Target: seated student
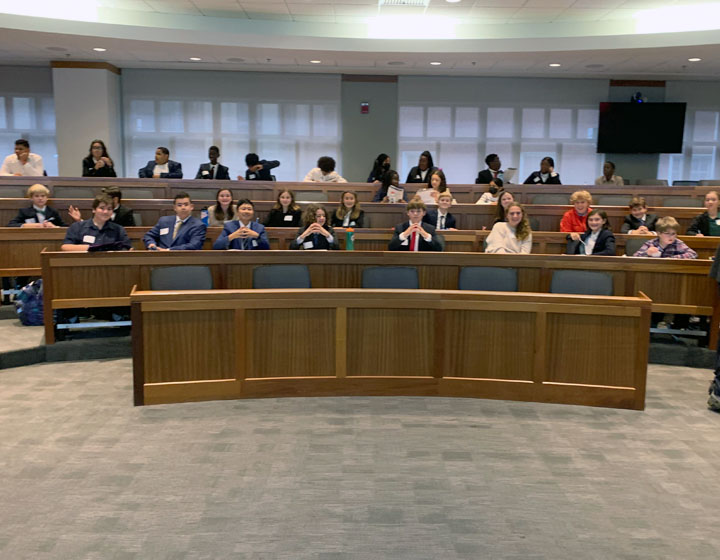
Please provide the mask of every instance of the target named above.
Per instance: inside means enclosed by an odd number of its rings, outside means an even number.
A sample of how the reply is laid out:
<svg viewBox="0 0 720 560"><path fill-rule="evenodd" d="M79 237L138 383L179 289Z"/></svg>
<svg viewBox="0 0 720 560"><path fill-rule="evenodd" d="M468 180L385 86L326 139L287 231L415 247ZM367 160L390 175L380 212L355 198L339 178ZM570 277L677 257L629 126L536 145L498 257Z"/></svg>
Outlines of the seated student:
<svg viewBox="0 0 720 560"><path fill-rule="evenodd" d="M82 161L82 177L117 177L114 167L114 163L108 154L106 146L102 140L96 139L91 142L89 153Z"/></svg>
<svg viewBox="0 0 720 560"><path fill-rule="evenodd" d="M169 159L169 150L165 147L157 147L155 154L155 159L148 162L146 166L140 169L138 173L139 178L172 178L183 179L182 167L180 163L173 161Z"/></svg>
<svg viewBox="0 0 720 560"><path fill-rule="evenodd" d="M483 193L476 203L477 204L496 204L499 198L503 191L503 183L501 179L496 179L490 184L487 192Z"/></svg>
<svg viewBox="0 0 720 560"><path fill-rule="evenodd" d="M435 169L430 176L429 186L432 190L432 197L436 202L438 198L438 195L447 191L448 189L446 177L443 171L439 169ZM453 198L452 203L455 204L457 203Z"/></svg>
<svg viewBox="0 0 720 560"><path fill-rule="evenodd" d="M706 211L695 217L685 235L706 236L720 236L720 218L718 215L718 205L719 203L718 192L714 191L710 191L705 195L704 204Z"/></svg>
<svg viewBox="0 0 720 560"><path fill-rule="evenodd" d="M298 231L296 239L290 244L290 249L319 250L338 250L339 246L332 227L327 222L327 213L324 207L314 204L308 205L303 214L303 224Z"/></svg>
<svg viewBox="0 0 720 560"><path fill-rule="evenodd" d="M393 186L399 189L399 174L393 169L387 171L383 177L383 180L381 185L376 192L372 201L373 202L382 202L386 203L389 202L388 193L389 186ZM404 196L404 188L403 191L403 198L397 202L405 203Z"/></svg>
<svg viewBox="0 0 720 560"><path fill-rule="evenodd" d="M211 206L207 209L208 213L208 227L223 227L226 222L234 220L237 218L238 209L236 205L232 204L233 195L230 189L222 188L216 192L216 204Z"/></svg>
<svg viewBox="0 0 720 560"><path fill-rule="evenodd" d="M442 245L435 232L435 226L423 222L423 218L426 212L426 207L424 203L418 199L413 199L407 204L406 209L409 220L395 226L393 236L387 248L392 251L442 251Z"/></svg>
<svg viewBox="0 0 720 560"><path fill-rule="evenodd" d="M609 228L607 214L601 210L594 210L588 213L587 220L587 225L588 229L582 234L575 232L570 233L566 253L570 255L595 255L616 256L615 236Z"/></svg>
<svg viewBox="0 0 720 560"><path fill-rule="evenodd" d="M384 175L390 168L391 162L391 157L384 153L380 153L374 161L372 170L367 181L369 183L381 183Z"/></svg>
<svg viewBox="0 0 720 560"><path fill-rule="evenodd" d="M525 211L522 205L516 202L511 202L506 211L507 221L503 222L496 222L486 240L486 253L509 254L530 254L532 247L532 231Z"/></svg>
<svg viewBox="0 0 720 560"><path fill-rule="evenodd" d="M438 170L434 166L433 159L429 151L423 151L419 158L418 165L412 168L408 174L406 183L429 183L432 172Z"/></svg>
<svg viewBox="0 0 720 560"><path fill-rule="evenodd" d="M245 158L247 168L244 179L248 180L269 181L273 180L270 170L280 166L280 161L276 160L261 160L257 154L253 153L248 153ZM238 176L238 180L242 180L243 176Z"/></svg>
<svg viewBox="0 0 720 560"><path fill-rule="evenodd" d="M47 205L48 199L50 192L44 185L38 184L34 184L27 189L27 196L32 202L31 206L19 210L17 216L8 223L8 227L38 228L43 227L66 227L59 213L54 209ZM79 216L76 208L70 206L70 213Z"/></svg>
<svg viewBox="0 0 720 560"><path fill-rule="evenodd" d="M337 210L332 214L331 225L334 227L343 227L364 228L364 212L361 208L355 192L345 191L341 197L341 203Z"/></svg>
<svg viewBox="0 0 720 560"><path fill-rule="evenodd" d="M434 226L436 230L456 230L456 222L455 218L448 210L452 203L452 195L449 190L439 193L437 201L438 209L429 209L423 217L422 221Z"/></svg>
<svg viewBox="0 0 720 560"><path fill-rule="evenodd" d="M499 200L497 205L494 219L493 223L502 222L506 221L506 211L511 203L515 202L515 199L513 193L506 191L502 191L499 197Z"/></svg>
<svg viewBox="0 0 720 560"><path fill-rule="evenodd" d="M592 202L592 198L589 192L585 191L575 191L570 198L570 203L574 205L574 209L566 211L560 222L560 231L568 233L573 232L584 233L587 229L587 215L591 210L590 205Z"/></svg>
<svg viewBox="0 0 720 560"><path fill-rule="evenodd" d="M621 234L642 235L655 234L655 227L658 216L654 214L647 214L647 208L645 198L636 196L631 199L629 206L631 214L625 217L623 224L621 228Z"/></svg>
<svg viewBox="0 0 720 560"><path fill-rule="evenodd" d="M211 146L208 150L209 163L204 163L200 165L197 173L195 179L207 179L228 180L230 179L228 167L222 165L217 162L220 155L220 149L216 146Z"/></svg>
<svg viewBox="0 0 720 560"><path fill-rule="evenodd" d="M122 194L120 189L117 187L105 187L102 192L111 198L113 203L113 211L111 221L114 223L124 227L131 227L135 226L135 221L132 209L121 205Z"/></svg>
<svg viewBox="0 0 720 560"><path fill-rule="evenodd" d="M293 191L285 189L279 193L275 204L268 214L264 223L265 227L296 227L300 226L301 216L301 208L295 201L295 196Z"/></svg>
<svg viewBox="0 0 720 560"><path fill-rule="evenodd" d="M502 181L503 176L503 172L501 169L501 162L498 155L493 153L486 156L485 161L487 169L480 171L475 181L475 184L491 184L495 183L496 186L502 186L497 184L498 180Z"/></svg>
<svg viewBox="0 0 720 560"><path fill-rule="evenodd" d="M132 245L124 227L112 222L113 206L112 198L105 194L95 196L92 206L94 216L90 219L73 223L68 229L63 243L61 247L61 251L81 251L86 252L90 250L132 250Z"/></svg>
<svg viewBox="0 0 720 560"><path fill-rule="evenodd" d="M162 216L156 225L143 236L142 240L148 250L202 250L206 235L206 227L204 223L191 215L194 207L188 194L181 192L175 195L173 207L175 216Z"/></svg>
<svg viewBox="0 0 720 560"><path fill-rule="evenodd" d="M697 253L680 240L677 239L677 234L680 229L679 223L672 217L667 216L658 219L656 225L657 237L647 241L640 248L633 256L638 257L668 258L685 259L693 259L697 258Z"/></svg>
<svg viewBox="0 0 720 560"><path fill-rule="evenodd" d="M239 250L268 250L270 247L264 226L254 221L254 204L248 199L242 199L238 201L238 219L225 223L223 231L213 245L213 249L218 250L224 250L228 249Z"/></svg>
<svg viewBox="0 0 720 560"><path fill-rule="evenodd" d="M595 181L595 185L608 185L623 186L625 182L621 176L615 175L615 171L616 167L614 163L610 161L605 161L603 167L603 175L599 177Z"/></svg>
<svg viewBox="0 0 720 560"><path fill-rule="evenodd" d="M334 182L345 183L347 181L335 171L336 162L332 157L324 156L318 159L316 168L311 169L307 174L303 181L304 182Z"/></svg>
<svg viewBox="0 0 720 560"><path fill-rule="evenodd" d="M532 172L525 181L524 184L561 184L560 175L554 171L554 161L552 157L546 157L541 160L540 166L540 170Z"/></svg>
<svg viewBox="0 0 720 560"><path fill-rule="evenodd" d="M0 176L43 176L45 172L41 156L30 152L30 145L28 141L24 139L19 139L15 141L14 154L8 155L0 168Z"/></svg>

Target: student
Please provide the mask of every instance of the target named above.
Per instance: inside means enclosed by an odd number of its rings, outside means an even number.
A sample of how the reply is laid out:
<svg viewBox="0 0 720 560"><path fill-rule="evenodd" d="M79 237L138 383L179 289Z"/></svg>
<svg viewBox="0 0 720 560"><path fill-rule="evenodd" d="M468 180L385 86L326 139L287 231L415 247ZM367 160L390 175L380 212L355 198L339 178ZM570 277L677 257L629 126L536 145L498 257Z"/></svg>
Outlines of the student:
<svg viewBox="0 0 720 560"><path fill-rule="evenodd" d="M575 232L570 233L570 240L568 241L566 254L573 255L595 255L616 256L616 249L615 236L609 228L607 214L601 210L594 210L588 213L587 220L588 229L582 234Z"/></svg>
<svg viewBox="0 0 720 560"><path fill-rule="evenodd" d="M493 223L502 222L506 221L506 211L511 203L515 202L515 199L513 193L506 191L502 191L499 197L499 200L496 209L494 221Z"/></svg>
<svg viewBox="0 0 720 560"><path fill-rule="evenodd" d="M388 247L389 251L442 251L442 245L435 232L435 226L422 222L426 212L426 207L424 203L418 199L414 199L407 204L406 209L409 220L395 226L394 233Z"/></svg>
<svg viewBox="0 0 720 560"><path fill-rule="evenodd" d="M432 197L436 202L438 198L438 195L447 191L448 189L446 177L443 171L439 169L437 169L431 172L429 186L432 190ZM457 202L453 199L452 202L454 204Z"/></svg>
<svg viewBox="0 0 720 560"><path fill-rule="evenodd" d="M532 231L525 211L522 205L516 202L511 202L506 210L507 222L496 222L486 240L486 253L507 254L530 254L532 247Z"/></svg>
<svg viewBox="0 0 720 560"><path fill-rule="evenodd" d="M718 192L714 191L710 191L705 195L704 204L706 211L695 217L685 235L706 236L720 236L720 218L718 215L718 207L719 201Z"/></svg>
<svg viewBox="0 0 720 560"><path fill-rule="evenodd" d="M392 186L399 188L399 174L393 169L387 171L383 177L383 180L381 185L376 192L372 201L373 202L382 202L387 203L389 200L387 195L389 187ZM404 197L397 202L405 203Z"/></svg>
<svg viewBox="0 0 720 560"><path fill-rule="evenodd" d="M104 193L95 197L92 205L93 211L93 217L87 220L76 222L69 227L61 247L61 251L70 251L87 252L91 250L132 250L132 244L123 227L111 221L113 210L113 202L111 197Z"/></svg>
<svg viewBox="0 0 720 560"><path fill-rule="evenodd" d="M238 219L230 221L224 224L224 228L221 234L213 245L213 249L218 250L224 250L228 249L239 250L268 250L270 247L264 226L254 220L254 204L248 199L242 199L238 201L237 210Z"/></svg>
<svg viewBox="0 0 720 560"><path fill-rule="evenodd" d="M429 183L432 172L438 170L434 166L433 159L429 151L423 151L419 158L418 165L411 169L407 177L406 183Z"/></svg>
<svg viewBox="0 0 720 560"><path fill-rule="evenodd" d="M485 161L487 169L480 171L475 181L475 184L495 184L495 186L502 186L503 171L501 169L501 161L498 155L493 153L486 156ZM502 182L498 185L498 181Z"/></svg>
<svg viewBox="0 0 720 560"><path fill-rule="evenodd" d="M341 197L341 203L337 210L332 214L331 225L334 227L343 227L364 228L364 212L361 208L355 192L345 191Z"/></svg>
<svg viewBox="0 0 720 560"><path fill-rule="evenodd" d="M108 154L106 146L102 140L96 139L91 142L89 153L82 161L82 177L117 177L114 167L114 163Z"/></svg>
<svg viewBox="0 0 720 560"><path fill-rule="evenodd" d="M44 185L38 184L34 184L27 189L27 196L32 202L31 206L19 210L17 216L8 223L8 227L38 228L43 227L66 227L59 213L54 209L47 205L48 199L50 192ZM70 208L75 214L76 209L71 206Z"/></svg>
<svg viewBox="0 0 720 560"><path fill-rule="evenodd" d="M570 203L574 205L574 209L568 210L563 216L560 223L560 231L568 233L573 232L584 233L587 229L587 215L591 210L590 205L592 202L592 198L589 192L585 191L575 191L570 198Z"/></svg>
<svg viewBox="0 0 720 560"><path fill-rule="evenodd" d="M216 204L208 207L208 227L223 227L226 222L236 219L238 211L238 207L232 203L233 195L230 189L222 188L216 192Z"/></svg>
<svg viewBox="0 0 720 560"><path fill-rule="evenodd" d="M230 180L229 168L218 163L218 159L220 155L220 149L216 146L211 146L208 150L209 163L204 163L200 165L197 173L195 179L205 179Z"/></svg>
<svg viewBox="0 0 720 560"><path fill-rule="evenodd" d="M615 175L615 170L616 168L614 163L610 161L605 161L603 167L603 175L599 177L595 180L595 185L607 185L624 186L624 181L621 176Z"/></svg>
<svg viewBox="0 0 720 560"><path fill-rule="evenodd" d="M140 169L138 173L139 178L170 178L183 179L182 167L180 163L173 161L169 159L169 149L161 146L156 149L154 160L149 161L145 167Z"/></svg>
<svg viewBox="0 0 720 560"><path fill-rule="evenodd" d="M483 193L476 203L477 204L496 204L499 198L504 191L503 188L503 183L501 179L496 179L490 184L487 192Z"/></svg>
<svg viewBox="0 0 720 560"><path fill-rule="evenodd" d="M640 248L633 256L638 257L666 258L687 259L693 259L697 258L697 253L680 240L676 239L680 226L674 218L669 216L658 218L656 225L657 237L647 241Z"/></svg>
<svg viewBox="0 0 720 560"><path fill-rule="evenodd" d="M268 214L264 223L265 227L299 227L301 222L301 208L295 201L295 196L293 191L285 189L279 193L275 204Z"/></svg>
<svg viewBox="0 0 720 560"><path fill-rule="evenodd" d="M653 214L647 214L647 208L645 198L636 196L631 199L629 206L631 214L625 217L623 224L621 228L621 234L642 235L655 234L655 229L658 216Z"/></svg>
<svg viewBox="0 0 720 560"><path fill-rule="evenodd" d="M367 180L368 183L381 183L384 175L390 169L391 159L387 154L381 152L374 161L372 170Z"/></svg>
<svg viewBox="0 0 720 560"><path fill-rule="evenodd" d="M245 158L247 168L244 179L248 180L269 181L274 181L273 177L270 172L270 170L280 166L280 162L277 160L261 160L257 154L253 153L248 153ZM238 176L238 180L243 180L243 176Z"/></svg>
<svg viewBox="0 0 720 560"><path fill-rule="evenodd" d="M525 181L524 184L561 184L560 175L554 171L554 161L552 157L546 157L541 160L540 166L540 170L532 172Z"/></svg>
<svg viewBox="0 0 720 560"><path fill-rule="evenodd" d="M202 250L206 235L206 226L198 219L191 215L194 206L188 194L183 191L175 195L173 207L175 216L163 216L153 228L143 236L142 240L148 250Z"/></svg>
<svg viewBox="0 0 720 560"><path fill-rule="evenodd" d="M423 222L433 225L436 230L456 230L456 222L455 218L448 210L452 203L452 195L449 190L439 193L437 201L438 205L438 210L432 209L428 210L422 219Z"/></svg>
<svg viewBox="0 0 720 560"><path fill-rule="evenodd" d="M124 227L132 227L136 226L132 209L121 205L122 196L121 191L118 187L107 187L103 189L102 193L112 198L113 212L110 220L114 223Z"/></svg>
<svg viewBox="0 0 720 560"><path fill-rule="evenodd" d="M346 183L347 181L335 171L336 162L332 157L324 156L318 159L316 168L311 169L307 174L303 181L306 182L331 182Z"/></svg>
<svg viewBox="0 0 720 560"><path fill-rule="evenodd" d="M45 172L41 156L30 152L30 145L28 141L24 139L19 139L15 141L14 154L8 155L0 168L0 176L43 176Z"/></svg>
<svg viewBox="0 0 720 560"><path fill-rule="evenodd" d="M303 224L298 231L296 239L290 244L290 249L319 250L338 250L339 246L332 227L327 222L327 213L324 207L316 204L309 204L303 214Z"/></svg>

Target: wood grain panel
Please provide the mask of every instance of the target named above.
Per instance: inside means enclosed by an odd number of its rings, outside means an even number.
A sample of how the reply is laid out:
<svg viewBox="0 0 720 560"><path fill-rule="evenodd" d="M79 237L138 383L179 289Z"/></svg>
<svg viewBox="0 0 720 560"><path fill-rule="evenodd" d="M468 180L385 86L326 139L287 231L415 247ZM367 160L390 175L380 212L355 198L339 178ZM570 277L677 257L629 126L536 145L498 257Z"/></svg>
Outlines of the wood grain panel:
<svg viewBox="0 0 720 560"><path fill-rule="evenodd" d="M459 271L459 266L449 266L418 266L418 272L419 280L421 289L432 289L455 290L458 288Z"/></svg>
<svg viewBox="0 0 720 560"><path fill-rule="evenodd" d="M253 287L252 282L254 266L250 266L241 264L228 264L226 267L226 285L228 289L252 289Z"/></svg>
<svg viewBox="0 0 720 560"><path fill-rule="evenodd" d="M446 377L468 378L511 379L532 380L533 344L518 341L532 341L534 337L534 313L524 313L482 311L446 311L448 324L452 325L452 329L446 331L444 338L445 353L447 361Z"/></svg>
<svg viewBox="0 0 720 560"><path fill-rule="evenodd" d="M634 291L641 291L654 301L665 303L678 304L682 303L683 295L683 275L677 274L669 274L661 275L650 272L636 272Z"/></svg>
<svg viewBox="0 0 720 560"><path fill-rule="evenodd" d="M335 309L255 309L246 311L247 335L251 342L253 370L247 373L246 378L290 377L322 377L335 375L335 344L336 340L335 321Z"/></svg>
<svg viewBox="0 0 720 560"><path fill-rule="evenodd" d="M196 311L143 312L143 347L145 354L145 383L155 383L235 378L235 340L234 329L235 313L231 310ZM172 348L171 352L166 351L168 347Z"/></svg>
<svg viewBox="0 0 720 560"><path fill-rule="evenodd" d="M85 267L58 267L53 269L53 298L59 297L61 292L62 299L88 298L117 297L128 296L133 285L140 285L139 271L137 266L111 266Z"/></svg>
<svg viewBox="0 0 720 560"><path fill-rule="evenodd" d="M425 309L347 309L348 334L347 341L348 365L347 376L433 376L433 351L434 343L433 312ZM400 290L397 296L401 299L404 295Z"/></svg>
<svg viewBox="0 0 720 560"><path fill-rule="evenodd" d="M311 279L311 286L316 287L339 288L356 288L361 286L362 282L362 271L364 267L359 264L348 264L341 266L334 266L309 264L309 268Z"/></svg>

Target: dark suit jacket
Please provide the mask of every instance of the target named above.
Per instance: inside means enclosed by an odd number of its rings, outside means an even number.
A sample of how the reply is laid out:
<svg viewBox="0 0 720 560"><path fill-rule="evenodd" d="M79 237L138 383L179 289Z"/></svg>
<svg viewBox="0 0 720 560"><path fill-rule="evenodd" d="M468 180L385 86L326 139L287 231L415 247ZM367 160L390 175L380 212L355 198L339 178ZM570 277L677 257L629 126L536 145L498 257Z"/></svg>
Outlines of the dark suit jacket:
<svg viewBox="0 0 720 560"><path fill-rule="evenodd" d="M210 179L212 178L210 173L211 165L210 163L204 163L200 165L200 166L196 175L195 179ZM220 180L230 180L229 168L220 164L217 164L215 179ZM203 171L207 171L207 174L203 175Z"/></svg>
<svg viewBox="0 0 720 560"><path fill-rule="evenodd" d="M433 167L429 169L425 177L425 181L421 179L421 173L418 166L414 166L410 171L407 178L406 183L429 183L431 175L439 168Z"/></svg>
<svg viewBox="0 0 720 560"><path fill-rule="evenodd" d="M488 168L479 172L477 177L474 184L488 184L494 180L493 174ZM504 173L503 171L499 169L498 174Z"/></svg>
<svg viewBox="0 0 720 560"><path fill-rule="evenodd" d="M327 238L321 235L317 235L317 239L313 239L313 236L308 236L304 242L313 241L314 246L310 250L338 250L339 246L337 236L332 227L326 224L324 227L332 236L333 240L332 244L328 242ZM307 228L302 225L298 230L295 238L290 245L290 249L296 250L297 249L304 249L303 244L302 243L298 244L297 239Z"/></svg>
<svg viewBox="0 0 720 560"><path fill-rule="evenodd" d="M615 237L611 230L606 229L602 229L599 234L593 249L592 255L616 256ZM582 245L580 241L569 240L567 246L566 254L574 255L577 254L585 254L584 251L581 251ZM581 240L584 242L590 236L590 232L588 231L581 234Z"/></svg>
<svg viewBox="0 0 720 560"><path fill-rule="evenodd" d="M135 226L135 222L133 213L133 209L120 205L115 211L115 217L112 221L115 223L124 227L131 227Z"/></svg>
<svg viewBox="0 0 720 560"><path fill-rule="evenodd" d="M554 176L549 176L547 181L543 182L540 171L533 171L528 177L523 184L561 184L560 176L557 174L553 177Z"/></svg>
<svg viewBox="0 0 720 560"><path fill-rule="evenodd" d="M82 176L101 177L118 177L113 167L106 165L98 169L95 169L95 163L91 155L83 159L82 165L83 169Z"/></svg>
<svg viewBox="0 0 720 560"><path fill-rule="evenodd" d="M213 245L213 249L218 250L235 249L239 250L243 249L248 250L267 250L271 248L263 225L256 222L251 222L249 228L253 231L258 233L259 237L255 239L246 238L246 239L237 238L230 241L229 235L240 229L240 222L235 220L226 223L221 234Z"/></svg>
<svg viewBox="0 0 720 560"><path fill-rule="evenodd" d="M697 233L701 233L705 236L710 235L710 219L709 215L706 211L699 215L694 218L690 226L687 230L686 235L696 235Z"/></svg>
<svg viewBox="0 0 720 560"><path fill-rule="evenodd" d="M176 219L176 215L161 217L156 225L143 236L143 242L147 248L153 242L158 248L168 248L171 250L201 250L206 236L206 226L198 219L191 216L186 221L181 227L176 238L173 241L172 236Z"/></svg>
<svg viewBox="0 0 720 560"><path fill-rule="evenodd" d="M349 227L358 228L364 228L364 211L360 210L358 218L355 220L353 220L351 218ZM343 220L338 218L334 212L333 212L331 216L331 223L332 227L343 227Z"/></svg>
<svg viewBox="0 0 720 560"><path fill-rule="evenodd" d="M621 233L626 234L633 230L637 229L643 225L639 220L631 214L625 217L624 222L621 228ZM647 227L649 231L655 231L656 221L657 223L658 216L653 214L646 214L645 226Z"/></svg>
<svg viewBox="0 0 720 560"><path fill-rule="evenodd" d="M301 222L301 216L302 212L300 209L296 210L291 210L286 214L283 213L282 209L278 209L272 208L268 214L264 223L265 227L298 227ZM291 216L292 220L286 220L285 216Z"/></svg>
<svg viewBox="0 0 720 560"><path fill-rule="evenodd" d="M422 221L435 227L437 223L438 215L438 210L434 209L429 209L423 218ZM445 229L456 228L456 222L455 218L452 214L448 212L445 219Z"/></svg>
<svg viewBox="0 0 720 560"><path fill-rule="evenodd" d="M168 159L168 168L169 172L160 174L162 178L175 178L182 179L183 177L182 167L180 163ZM154 169L156 164L154 160L150 160L145 167L140 169L138 173L140 178L152 178Z"/></svg>
<svg viewBox="0 0 720 560"><path fill-rule="evenodd" d="M30 220L34 223L38 223L36 211L32 205L29 207L23 208L19 210L17 216L9 222L8 227L20 227L28 221L26 220ZM49 206L45 206L45 220L48 221L57 226L62 227L66 226L62 219L57 211Z"/></svg>
<svg viewBox="0 0 720 560"><path fill-rule="evenodd" d="M279 166L280 166L280 162L276 160L261 160L257 163L264 165L262 169L256 172L252 172L247 168L245 176L246 180L272 181L273 179L270 170Z"/></svg>
<svg viewBox="0 0 720 560"><path fill-rule="evenodd" d="M423 225L423 229L431 235L431 242L426 242L423 237L419 237L419 251L442 251L442 246L438 238L433 225L425 223ZM409 251L409 246L410 238L404 245L399 236L409 227L410 223L409 220L395 226L393 236L389 244L388 249L392 251Z"/></svg>

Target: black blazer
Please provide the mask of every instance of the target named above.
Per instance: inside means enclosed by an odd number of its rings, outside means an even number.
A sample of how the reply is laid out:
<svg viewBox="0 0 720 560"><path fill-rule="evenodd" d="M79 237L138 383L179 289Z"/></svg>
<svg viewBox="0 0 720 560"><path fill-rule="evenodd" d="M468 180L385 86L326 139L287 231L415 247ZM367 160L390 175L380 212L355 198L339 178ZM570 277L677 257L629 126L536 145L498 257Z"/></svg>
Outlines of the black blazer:
<svg viewBox="0 0 720 560"><path fill-rule="evenodd" d="M261 160L257 163L264 165L262 169L256 172L252 172L247 168L245 175L246 180L272 181L273 179L270 170L280 166L280 161L274 160Z"/></svg>
<svg viewBox="0 0 720 560"><path fill-rule="evenodd" d="M92 156L88 156L82 160L82 165L83 169L82 174L83 177L117 177L114 167L106 165L98 169L95 169L95 163Z"/></svg>
<svg viewBox="0 0 720 560"><path fill-rule="evenodd" d="M477 177L474 184L488 184L494 180L493 174L488 168L479 172ZM503 171L499 169L498 174L504 173Z"/></svg>
<svg viewBox="0 0 720 560"><path fill-rule="evenodd" d="M360 210L358 218L354 220L351 219L349 227L358 228L364 228L364 211ZM336 216L335 212L333 212L331 218L331 223L332 227L343 227L343 220Z"/></svg>
<svg viewBox="0 0 720 560"><path fill-rule="evenodd" d="M442 246L437 236L434 226L430 224L424 223L422 228L431 235L431 241L429 242L425 241L421 236L419 239L419 251L442 251ZM393 236L388 246L388 250L393 251L409 251L409 238L404 245L399 236L402 233L409 227L410 223L411 222L407 221L395 226Z"/></svg>
<svg viewBox="0 0 720 560"><path fill-rule="evenodd" d="M182 167L180 163L170 160L167 161L169 173L162 173L160 178L175 178L182 179L183 177ZM153 172L156 164L155 160L150 160L145 167L140 169L138 173L139 178L153 178Z"/></svg>
<svg viewBox="0 0 720 560"><path fill-rule="evenodd" d="M29 207L19 209L17 216L9 222L8 227L20 227L28 221L26 220L30 220L34 223L38 223L36 211L32 205ZM60 227L66 227L66 224L65 224L57 211L49 206L45 206L46 221L50 221L53 224Z"/></svg>
<svg viewBox="0 0 720 560"><path fill-rule="evenodd" d="M422 221L435 227L437 223L438 217L438 210L434 209L430 209L423 217ZM445 229L456 228L456 222L455 218L452 214L448 212L445 218Z"/></svg>
<svg viewBox="0 0 720 560"><path fill-rule="evenodd" d="M120 205L115 211L115 217L112 221L115 223L124 227L135 227L135 222L133 213L133 209Z"/></svg>
<svg viewBox="0 0 720 560"><path fill-rule="evenodd" d="M705 236L710 235L710 222L711 220L707 212L707 211L699 215L694 218L690 226L687 230L686 235L695 235L701 233ZM717 217L720 218L720 215Z"/></svg>
<svg viewBox="0 0 720 560"><path fill-rule="evenodd" d="M523 184L562 184L560 178L559 174L556 173L555 176L550 175L547 181L543 181L541 175L540 171L533 171L528 177Z"/></svg>
<svg viewBox="0 0 720 560"><path fill-rule="evenodd" d="M644 224L639 220L631 214L625 217L623 224L621 228L621 233L626 234L630 232L637 229L643 225L647 227L650 232L655 231L656 221L657 223L658 216L653 214L646 214L646 219Z"/></svg>
<svg viewBox="0 0 720 560"><path fill-rule="evenodd" d="M283 213L282 209L277 209L273 208L270 211L264 222L264 227L299 227L301 222L301 216L302 212L300 209L296 210L290 209L287 213ZM291 216L292 220L286 220L285 216Z"/></svg>
<svg viewBox="0 0 720 560"><path fill-rule="evenodd" d="M337 236L332 227L327 225L323 227L333 236L333 242L329 243L326 237L319 235L313 240L311 236L307 237L305 242L309 241L313 241L314 246L310 249L305 250L338 250L339 246ZM291 250L305 249L302 243L298 245L297 238L308 228L303 226L298 229L298 230L295 238L290 245Z"/></svg>
<svg viewBox="0 0 720 560"><path fill-rule="evenodd" d="M432 174L439 169L436 167L429 168L424 181L421 177L421 173L418 166L414 166L410 171L407 178L406 183L429 183Z"/></svg>
<svg viewBox="0 0 720 560"><path fill-rule="evenodd" d="M200 166L196 175L195 179L210 179L212 178L210 174L211 164L209 163L204 163L200 165ZM217 164L216 174L215 179L220 180L230 180L229 168L220 164ZM203 171L207 171L207 174L203 175Z"/></svg>
<svg viewBox="0 0 720 560"><path fill-rule="evenodd" d="M612 231L606 229L602 229L599 234L593 249L592 255L616 256L616 252L615 237ZM585 254L581 251L582 245L580 241L568 240L566 254L572 255L581 254ZM583 242L590 236L590 231L585 231L580 237Z"/></svg>

